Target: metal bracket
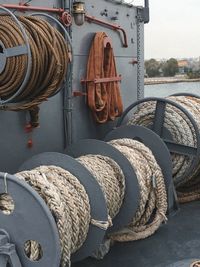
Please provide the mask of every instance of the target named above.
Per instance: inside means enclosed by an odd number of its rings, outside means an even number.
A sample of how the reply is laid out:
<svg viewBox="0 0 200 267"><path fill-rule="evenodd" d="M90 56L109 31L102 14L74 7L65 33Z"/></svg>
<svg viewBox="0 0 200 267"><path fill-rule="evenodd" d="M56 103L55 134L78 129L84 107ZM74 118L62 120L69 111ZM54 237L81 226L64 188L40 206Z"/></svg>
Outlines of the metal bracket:
<svg viewBox="0 0 200 267"><path fill-rule="evenodd" d="M102 83L118 82L121 82L122 78L122 76L120 75L116 77L97 78L93 80L82 79L81 82L82 84L93 83L95 84Z"/></svg>
<svg viewBox="0 0 200 267"><path fill-rule="evenodd" d="M22 267L21 263L17 254L15 245L10 243L10 239L8 234L3 230L0 230L0 266L3 267L7 267L9 263L9 266L12 267Z"/></svg>

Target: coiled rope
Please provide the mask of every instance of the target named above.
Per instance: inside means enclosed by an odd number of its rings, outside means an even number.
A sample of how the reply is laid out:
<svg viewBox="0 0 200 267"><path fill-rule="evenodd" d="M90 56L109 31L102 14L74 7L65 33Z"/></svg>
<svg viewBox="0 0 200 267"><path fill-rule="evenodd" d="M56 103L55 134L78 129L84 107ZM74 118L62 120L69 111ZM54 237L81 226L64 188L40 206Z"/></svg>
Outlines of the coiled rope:
<svg viewBox="0 0 200 267"><path fill-rule="evenodd" d="M70 265L70 260L71 254L77 251L83 244L87 237L89 225L92 224L105 230L112 225L112 221L119 212L124 200L125 190L125 177L119 165L113 159L100 155L87 155L76 159L90 171L99 184L105 196L108 212L108 218L107 222L94 221L90 214L90 205L87 193L76 177L69 172L59 167L53 166L42 166L29 171L24 171L16 174L16 176L25 181L36 190L46 203L54 216L59 231L62 254L62 261L61 266ZM109 142L125 155L130 162L136 172L140 189L140 199L138 209L132 220L131 224L121 231L113 234L107 237L115 241L131 241L145 238L153 234L166 219L165 215L167 210L167 199L163 175L151 151L138 141L127 139L122 139ZM40 248L34 241L30 241L25 248L27 254L32 260L36 260L41 253ZM5 195L5 199L1 199L0 206L7 210L11 209L11 205Z"/></svg>
<svg viewBox="0 0 200 267"><path fill-rule="evenodd" d="M87 155L79 158L78 157L78 161L88 169L92 174L99 184L105 196L108 212L110 219L110 225L112 225L112 219L117 215L120 210L121 206L123 202L125 191L125 179L122 171L118 164L113 160L107 157L98 155Z"/></svg>
<svg viewBox="0 0 200 267"><path fill-rule="evenodd" d="M64 38L58 30L50 25L48 22L40 18L29 16L17 16L18 20L20 21L24 28L28 37L30 45L32 59L31 66L31 74L24 90L16 97L14 105L6 105L3 109L16 111L29 110L34 108L58 92L66 75L67 67L69 61L68 50L68 46ZM0 96L2 100L6 100L18 91L25 77L28 61L27 54L18 56L7 58L6 65L3 72L0 75ZM10 16L0 15L1 24L0 25L0 40L6 48L9 48L24 45L24 40L19 28L15 21Z"/></svg>
<svg viewBox="0 0 200 267"><path fill-rule="evenodd" d="M155 231L159 228L163 221L167 220L166 216L167 208L167 198L163 174L152 153L146 146L139 142L134 140L128 139L120 139L109 142L111 144L127 157L136 173L140 189L140 196L139 205L136 213L133 217L131 224L127 227L117 233L113 234L111 237L112 240L123 242L126 241L132 241L146 238L155 233Z"/></svg>
<svg viewBox="0 0 200 267"><path fill-rule="evenodd" d="M77 178L67 171L55 166L42 166L33 170L23 172L16 174L19 178L24 180L36 190L45 201L54 216L59 232L62 256L62 260L61 264L63 267L67 264L70 265L70 255L80 248L86 239L91 220L90 213L90 206L88 196L84 188L80 183ZM37 254L34 250L29 253ZM29 248L31 251L31 246Z"/></svg>
<svg viewBox="0 0 200 267"><path fill-rule="evenodd" d="M200 189L198 185L200 181L199 177L200 165L193 170L191 172L188 176L183 179L187 171L191 166L192 162L192 158L188 156L180 155L172 153L173 172L173 176L174 182L178 192L180 202L185 202L193 200L200 198ZM191 123L188 117L181 111L177 108L171 105L167 104L165 114L164 125L170 132L175 143L182 144L188 146L197 147L196 134L194 128ZM127 124L135 124L144 126L148 126L152 124L154 119L156 103L154 102L147 102L140 105L138 109L133 115ZM167 98L172 100L180 105L186 109L192 116L197 124L197 125L200 130L200 118L199 114L200 110L200 99L194 97L186 96L172 96Z"/></svg>
<svg viewBox="0 0 200 267"><path fill-rule="evenodd" d="M98 32L95 36L90 50L87 67L87 86L88 104L92 112L95 119L99 123L104 123L110 120L113 120L121 115L123 111L123 105L121 96L120 91L119 82L115 81L94 83L96 79L116 78L117 76L117 72L114 54L111 44L105 45L105 41L109 38L104 32Z"/></svg>

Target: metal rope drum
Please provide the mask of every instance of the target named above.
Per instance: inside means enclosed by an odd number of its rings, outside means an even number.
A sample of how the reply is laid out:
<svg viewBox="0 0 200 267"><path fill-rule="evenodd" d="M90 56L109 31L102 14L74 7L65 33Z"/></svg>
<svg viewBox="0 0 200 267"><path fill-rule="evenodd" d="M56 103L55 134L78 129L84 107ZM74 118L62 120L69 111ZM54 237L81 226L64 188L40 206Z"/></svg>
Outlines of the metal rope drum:
<svg viewBox="0 0 200 267"><path fill-rule="evenodd" d="M1 46L3 50L0 54L0 74L4 71L6 64L7 58L12 57L23 55L27 55L28 60L26 74L22 83L20 87L15 94L9 97L8 99L4 100L0 99L0 104L3 105L7 103L10 103L15 100L16 97L23 91L26 86L31 74L31 67L32 59L30 46L27 34L22 24L15 15L11 11L6 8L5 8L0 5L0 10L1 10L9 14L16 23L18 26L23 36L24 40L24 45L19 46L6 49L3 43L1 42L0 41L0 46Z"/></svg>
<svg viewBox="0 0 200 267"><path fill-rule="evenodd" d="M123 242L133 241L146 238L155 233L163 222L167 220L166 216L167 208L167 197L164 180L162 172L151 151L143 144L135 140L125 138L123 139L119 139L109 142L110 145L118 150L128 160L135 172L137 181L135 184L135 177L133 176L129 178L134 180L135 185L138 185L139 193L139 197L137 200L138 205L134 213L132 213L131 220L119 230L108 233L108 238L114 241ZM90 140L82 140L71 147L70 151L77 156L82 156L76 159L90 170L101 185L101 181L112 180L113 182L113 178L108 171L104 172L104 168L107 169L106 165L102 164L101 155L105 155L105 151L106 147L102 141ZM109 197L113 189L108 184L106 187L106 195L110 192ZM108 158L112 159L118 163L117 158L113 158L111 154ZM111 216L111 217L115 224L115 217ZM108 206L109 209L110 204L115 205L111 202ZM131 209L131 205L126 207ZM130 194L133 189L132 187L130 190ZM121 162L118 165L122 167ZM104 173L101 177L101 172ZM135 202L132 203L135 207Z"/></svg>
<svg viewBox="0 0 200 267"><path fill-rule="evenodd" d="M192 116L184 107L177 103L169 99L152 97L148 97L150 98L145 98L134 103L127 108L124 112L122 116L117 123L117 127L121 126L125 118L128 114L131 111L139 105L149 102L156 102L155 115L153 121L153 125L149 125L148 127L162 138L169 150L171 152L176 154L188 156L192 158L192 162L190 166L181 178L183 180L187 178L197 167L199 163L200 155L200 133L196 122ZM164 127L165 112L167 104L176 108L186 116L190 122L194 130L196 138L196 147L186 146L182 144L178 144L174 142L169 130Z"/></svg>
<svg viewBox="0 0 200 267"><path fill-rule="evenodd" d="M34 16L20 16L16 19L23 25L22 28L29 37L29 45L31 52L32 61L26 64L26 57L20 58L20 64L24 67L17 69L16 65L13 71L13 75L20 71L20 75L17 76L15 88L12 84L2 87L2 104L7 104L2 107L6 110L18 111L23 110L32 109L54 95L59 92L66 77L67 73L67 67L69 59L69 49L66 41L58 30L50 25L46 20L39 19ZM31 72L32 75L29 75L29 79L27 79L25 88L19 92L18 87L21 80L27 64L30 64ZM9 31L9 27L14 28L11 32L13 37L17 28L17 23L8 16L3 17L5 31ZM5 81L5 74L3 71L2 81ZM57 20L47 15L47 17L56 22ZM65 37L69 37L65 30ZM8 40L4 41L8 47ZM20 42L17 38L16 41ZM61 22L57 22L58 25ZM17 92L13 91L17 89ZM6 49L9 51L10 48ZM8 68L8 67L4 69L7 70ZM12 100L10 97L11 94Z"/></svg>
<svg viewBox="0 0 200 267"><path fill-rule="evenodd" d="M127 158L115 148L109 144L105 143L105 142L93 139L84 139L86 140L81 140L76 143L72 145L67 149L67 153L72 156L76 158L81 156L90 154L91 155L100 155L108 157L112 159L119 165L122 170L125 177L125 194L123 203L118 214L113 220L113 226L107 230L110 232L114 232L129 224L131 220L137 209L139 202L139 187L136 175L134 170Z"/></svg>
<svg viewBox="0 0 200 267"><path fill-rule="evenodd" d="M177 204L175 191L173 183L172 174L172 166L171 157L166 145L165 144L159 136L149 129L144 127L135 125L130 125L132 126L123 126L116 129L115 129L107 134L104 140L108 142L108 141L115 140L123 138L127 138L134 139L139 141L149 148L152 152L154 156L162 170L165 180L166 189L168 194L168 213L174 212L177 208Z"/></svg>
<svg viewBox="0 0 200 267"><path fill-rule="evenodd" d="M16 176L3 173L0 173L0 194L8 193L12 198L14 202L14 209L12 213L8 215L0 211L0 228L5 230L9 234L11 242L16 245L19 258L22 266L32 267L39 266L37 267L50 266L55 267L59 266L61 257L60 250L60 242L57 227L54 219L50 211L44 201L30 185L16 178ZM24 248L25 242L29 240L35 240L41 245L43 253L42 257L37 263L32 261L25 255Z"/></svg>
<svg viewBox="0 0 200 267"><path fill-rule="evenodd" d="M58 166L68 171L78 178L80 182L84 187L88 195L90 201L91 211L91 216L93 220L100 221L107 221L108 217L106 205L104 196L98 184L91 174L87 169L74 159L69 156L62 154L54 152L47 152L34 156L30 159L25 162L19 169L19 171L28 170L38 167L42 165L47 166L53 165ZM106 230L95 226L90 224L88 235L86 240L83 245L72 257L72 261L79 261L89 256L91 256L94 251L99 248L99 246L103 241Z"/></svg>

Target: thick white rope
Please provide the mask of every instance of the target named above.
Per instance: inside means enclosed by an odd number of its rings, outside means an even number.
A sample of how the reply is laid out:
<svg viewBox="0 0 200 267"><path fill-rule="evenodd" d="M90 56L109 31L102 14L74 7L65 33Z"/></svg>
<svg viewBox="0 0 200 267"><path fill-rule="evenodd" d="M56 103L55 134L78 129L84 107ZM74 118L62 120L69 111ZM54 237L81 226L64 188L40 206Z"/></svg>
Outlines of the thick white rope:
<svg viewBox="0 0 200 267"><path fill-rule="evenodd" d="M130 241L142 239L146 238L154 233L166 219L167 205L167 198L163 174L151 151L147 147L141 143L135 140L127 139L120 139L109 142L111 144L127 157L136 173L140 190L140 199L138 208L136 214L134 214L131 224L121 231L111 236L112 240L121 241Z"/></svg>
<svg viewBox="0 0 200 267"><path fill-rule="evenodd" d="M174 142L188 146L197 147L196 133L188 117L179 109L171 105L167 104L165 115L164 123L164 127L168 129L172 136ZM180 195L185 197L191 195L192 192L196 190L196 186L200 183L199 174L200 168L198 167L190 172L190 173L184 180L183 178L190 167L192 163L192 157L180 155L171 153L172 157L173 169L173 177L175 185ZM147 102L140 105L138 109L133 115L127 124L135 124L144 126L148 126L152 124L154 119L156 103L154 102ZM179 104L187 110L192 116L197 124L197 125L200 130L200 99L194 97L184 96L172 96L167 98Z"/></svg>

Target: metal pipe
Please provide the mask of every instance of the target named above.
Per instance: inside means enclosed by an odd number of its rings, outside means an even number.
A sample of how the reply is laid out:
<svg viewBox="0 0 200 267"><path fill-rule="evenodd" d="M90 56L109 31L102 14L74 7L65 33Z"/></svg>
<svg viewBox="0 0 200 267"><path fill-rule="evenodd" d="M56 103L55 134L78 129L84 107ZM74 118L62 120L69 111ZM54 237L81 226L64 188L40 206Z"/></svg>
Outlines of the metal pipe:
<svg viewBox="0 0 200 267"><path fill-rule="evenodd" d="M62 8L53 8L45 7L33 6L25 5L9 4L4 4L0 5L1 6L8 9L13 9L21 11L35 11L48 12L62 14L65 10Z"/></svg>
<svg viewBox="0 0 200 267"><path fill-rule="evenodd" d="M144 19L145 17L144 22L145 23L149 23L150 19L149 4L149 0L145 0L144 15Z"/></svg>
<svg viewBox="0 0 200 267"><path fill-rule="evenodd" d="M149 8L149 0L145 0L145 8Z"/></svg>
<svg viewBox="0 0 200 267"><path fill-rule="evenodd" d="M87 21L102 25L110 28L114 30L121 31L123 35L124 40L123 45L124 47L128 47L127 35L126 34L125 30L118 25L107 22L103 20L97 18L93 16L90 16L86 14L85 17L85 18Z"/></svg>

